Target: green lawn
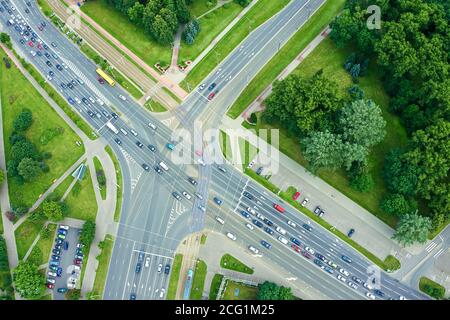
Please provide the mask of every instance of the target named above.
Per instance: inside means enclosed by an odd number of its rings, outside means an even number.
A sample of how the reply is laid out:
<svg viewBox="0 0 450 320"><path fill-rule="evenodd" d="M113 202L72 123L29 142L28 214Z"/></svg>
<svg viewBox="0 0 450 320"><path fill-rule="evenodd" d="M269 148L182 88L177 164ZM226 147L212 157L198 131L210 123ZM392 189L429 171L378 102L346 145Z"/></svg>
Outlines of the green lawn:
<svg viewBox="0 0 450 320"><path fill-rule="evenodd" d="M191 5L189 5L189 12L190 10L192 16L197 17L201 16L201 15L215 7L217 4L217 0L193 0Z"/></svg>
<svg viewBox="0 0 450 320"><path fill-rule="evenodd" d="M248 85L228 111L228 115L234 119L238 117L251 102L255 100L260 93L272 82L276 79L276 78L315 37L325 28L342 9L346 0L332 0L325 3L292 37L266 65L259 72Z"/></svg>
<svg viewBox="0 0 450 320"><path fill-rule="evenodd" d="M53 193L57 199L61 199L66 191L67 191L74 179L71 175L69 175L63 180L53 192Z"/></svg>
<svg viewBox="0 0 450 320"><path fill-rule="evenodd" d="M107 182L107 178L104 171L100 161L98 158L99 157L94 156L93 161L96 173L98 171L104 172L103 173L103 175L105 175L105 178ZM105 183L105 186L100 186L99 184L101 197L104 201L106 198L107 188Z"/></svg>
<svg viewBox="0 0 450 320"><path fill-rule="evenodd" d="M291 1L289 0L279 0L275 1L271 0L259 0L228 32L200 62L192 69L184 80L180 84L185 90L194 89L233 49L251 32L279 11Z"/></svg>
<svg viewBox="0 0 450 320"><path fill-rule="evenodd" d="M48 262L51 252L52 246L54 239L57 225L53 223L49 223L48 225L49 231L50 229L50 234L48 238L44 239L41 237L33 248L29 256L27 257L30 257L36 249L37 248L39 248L41 252L40 259L35 263L39 266Z"/></svg>
<svg viewBox="0 0 450 320"><path fill-rule="evenodd" d="M386 123L386 137L383 142L373 148L368 159L368 164L375 183L374 189L368 193L357 192L350 187L345 171L341 169L334 171L321 169L317 171L318 176L329 184L372 213L392 227L396 226L397 218L384 212L379 207L379 203L387 191L382 176L382 169L386 153L393 148L405 146L407 142L407 134L400 122L400 118L388 112L389 98L384 91L380 77L377 73L376 64L370 64L367 76L360 78L359 86L364 90L366 97L375 101L381 107ZM352 82L350 76L342 67L345 60L351 53L350 49L337 49L330 39L325 39L293 72L304 77L310 77L320 69L323 69L324 74L337 81L344 96ZM258 114L258 122L257 129L264 128L268 129L275 128L280 129L280 151L306 168L309 164L302 156L299 137L293 137L280 125L262 123Z"/></svg>
<svg viewBox="0 0 450 320"><path fill-rule="evenodd" d="M81 182L76 182L72 189L67 196L65 200L68 206L69 210L68 217L75 218L83 220L89 220L95 222L97 212L98 208L94 192L92 180L90 175L89 168L86 168L85 174Z"/></svg>
<svg viewBox="0 0 450 320"><path fill-rule="evenodd" d="M158 113L159 112L163 112L167 111L166 107L165 107L158 101L154 100L150 99L152 100L147 101L144 105L149 111Z"/></svg>
<svg viewBox="0 0 450 320"><path fill-rule="evenodd" d="M253 160L258 153L259 149L251 144L250 143L249 141L239 137L239 146L241 157L243 168L246 168L251 161L252 160Z"/></svg>
<svg viewBox="0 0 450 320"><path fill-rule="evenodd" d="M228 24L243 10L243 7L236 3L232 2L224 5L207 14L200 19L199 20L201 30L192 45L188 45L182 39L179 54L178 63L183 63L188 60L194 61L201 53L217 36L221 32L225 29Z"/></svg>
<svg viewBox="0 0 450 320"><path fill-rule="evenodd" d="M222 296L221 300L256 300L258 289L257 287L251 286L241 283L229 280L227 280L226 288ZM237 292L237 297L236 295Z"/></svg>
<svg viewBox="0 0 450 320"><path fill-rule="evenodd" d="M2 235L4 231L3 224L3 219L2 221L3 217L3 214L0 209L0 235Z"/></svg>
<svg viewBox="0 0 450 320"><path fill-rule="evenodd" d="M115 222L119 222L122 204L122 175L119 163L117 158L112 150L110 146L105 146L105 150L110 156L114 164L115 169L116 173L116 179L118 187L116 195L116 206L114 216L114 220Z"/></svg>
<svg viewBox="0 0 450 320"><path fill-rule="evenodd" d="M33 222L28 218L15 230L16 248L17 246L18 256L19 260L22 260L33 242L43 227L46 221L45 216L43 218Z"/></svg>
<svg viewBox="0 0 450 320"><path fill-rule="evenodd" d="M436 299L443 299L445 295L445 289L446 288L441 285L426 277L421 277L419 283L419 289L423 292L427 294Z"/></svg>
<svg viewBox="0 0 450 320"><path fill-rule="evenodd" d="M167 300L175 300L176 294L177 289L179 284L180 269L181 267L183 256L182 254L176 254L174 258L174 260L172 264L172 270L170 278L169 283L166 299Z"/></svg>
<svg viewBox="0 0 450 320"><path fill-rule="evenodd" d="M114 242L112 235L107 234L104 241L104 246L100 253L97 257L98 262L98 266L96 270L96 274L92 291L99 296L98 299L102 298L108 270Z"/></svg>
<svg viewBox="0 0 450 320"><path fill-rule="evenodd" d="M13 64L10 69L6 69L2 62L0 72L0 84L3 118L3 127L6 162L10 160L11 145L9 139L13 129L13 120L24 107L31 110L33 114L33 123L26 133L27 138L36 145L39 151L51 152L52 157L45 161L50 168L49 172L40 174L36 180L22 184L8 174L9 195L12 206L25 205L29 208L51 185L53 180L61 176L84 152L84 146L79 147L74 143L80 139L40 95ZM58 129L62 132L50 140L42 140L52 129ZM0 59L7 55L0 50Z"/></svg>
<svg viewBox="0 0 450 320"><path fill-rule="evenodd" d="M192 287L190 295L190 300L200 300L202 297L204 287L204 283L207 271L207 266L205 262L201 260L198 260L194 271L194 275L192 283Z"/></svg>
<svg viewBox="0 0 450 320"><path fill-rule="evenodd" d="M166 46L162 46L145 34L143 28L140 28L132 24L127 17L115 9L113 5L108 5L106 0L99 0L86 2L81 8L82 11L88 15L120 42L149 65L153 67L158 61L162 65L170 64L172 49L170 45Z"/></svg>
<svg viewBox="0 0 450 320"><path fill-rule="evenodd" d="M224 254L226 255L223 255L220 261L220 266L223 268L240 272L248 274L253 274L254 270L243 263L234 257L229 254Z"/></svg>
<svg viewBox="0 0 450 320"><path fill-rule="evenodd" d="M228 161L232 161L233 157L232 151L230 138L229 137L224 131L220 130L220 136L219 136L221 148L223 155Z"/></svg>
<svg viewBox="0 0 450 320"><path fill-rule="evenodd" d="M220 286L224 276L221 274L215 274L211 282L211 284L209 294L209 300L216 300L217 298L218 292L220 288Z"/></svg>

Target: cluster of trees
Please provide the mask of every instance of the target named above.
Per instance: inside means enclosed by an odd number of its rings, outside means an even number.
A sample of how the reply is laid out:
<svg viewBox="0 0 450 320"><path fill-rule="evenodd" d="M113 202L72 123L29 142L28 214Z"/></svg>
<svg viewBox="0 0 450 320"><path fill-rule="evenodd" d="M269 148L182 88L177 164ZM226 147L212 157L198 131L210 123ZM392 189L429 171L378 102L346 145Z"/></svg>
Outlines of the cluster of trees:
<svg viewBox="0 0 450 320"><path fill-rule="evenodd" d="M384 139L386 123L382 116L381 110L373 101L363 99L364 94L358 86L352 86L351 90L356 93L351 96L359 99L347 101L341 96L336 82L327 78L320 71L309 79L305 79L295 74L290 75L280 82L276 82L273 87L273 91L266 101L266 109L263 114L263 119L269 123L282 123L293 136L303 137L302 144L303 155L309 163L311 171L315 172L321 168L335 169L340 168L345 168L350 176L352 187L359 191L368 192L373 186L373 180L367 169L367 158L370 148Z"/></svg>
<svg viewBox="0 0 450 320"><path fill-rule="evenodd" d="M263 283L258 285L259 288L257 296L257 300L291 300L295 299L290 288L279 286L272 282L266 281Z"/></svg>
<svg viewBox="0 0 450 320"><path fill-rule="evenodd" d="M0 276L1 274L0 284L3 286L0 286L0 291L4 291L4 294L0 295L0 300L13 300L13 290L11 286L11 279L9 270L9 266L8 259L6 243L3 237L0 234Z"/></svg>
<svg viewBox="0 0 450 320"><path fill-rule="evenodd" d="M248 6L251 1L252 0L234 0L234 2L242 6L243 7L244 7Z"/></svg>
<svg viewBox="0 0 450 320"><path fill-rule="evenodd" d="M159 43L164 44L171 44L174 40L174 35L178 28L179 24L186 24L192 19L188 7L192 0L143 0L139 1L135 0L107 0L108 3L126 15L132 23L144 29L145 33L149 35ZM189 33L195 38L196 33Z"/></svg>
<svg viewBox="0 0 450 320"><path fill-rule="evenodd" d="M26 261L20 261L17 267L13 271L13 278L15 286L16 291L24 298L29 299L36 299L41 297L45 291L45 278L43 274L39 272L38 267L34 264L30 262Z"/></svg>
<svg viewBox="0 0 450 320"><path fill-rule="evenodd" d="M83 254L87 254L91 244L95 237L95 231L96 227L95 223L90 221L86 221L83 225L80 235L79 239L80 243L84 245L83 250Z"/></svg>
<svg viewBox="0 0 450 320"><path fill-rule="evenodd" d="M412 0L392 1L370 0L348 0L342 14L333 21L330 36L338 47L350 46L357 49L358 54L374 56L378 64L387 93L391 96L390 109L402 119L410 137L409 145L401 150L393 150L386 156L384 171L385 180L389 193L381 203L381 207L387 212L400 216L397 239L406 244L427 241L423 234L431 227L435 231L450 219L450 188L448 176L450 165L450 76L450 35L450 6L439 0ZM381 29L369 30L366 25L367 15L366 8L373 4L380 6L382 15ZM422 202L427 208L418 214L416 200ZM416 232L419 228L423 232Z"/></svg>
<svg viewBox="0 0 450 320"><path fill-rule="evenodd" d="M1 34L0 32L0 42L4 44L10 49L12 48L12 45L10 37L7 33L2 32Z"/></svg>

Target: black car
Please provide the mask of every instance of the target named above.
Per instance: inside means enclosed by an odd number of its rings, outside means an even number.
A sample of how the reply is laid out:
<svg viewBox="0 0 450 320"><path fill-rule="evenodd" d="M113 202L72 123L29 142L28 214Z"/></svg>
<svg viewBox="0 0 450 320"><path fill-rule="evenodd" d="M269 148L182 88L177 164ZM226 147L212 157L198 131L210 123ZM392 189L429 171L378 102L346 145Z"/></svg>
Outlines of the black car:
<svg viewBox="0 0 450 320"><path fill-rule="evenodd" d="M55 249L60 250L62 249L62 246L60 244L56 244L55 247Z"/></svg>
<svg viewBox="0 0 450 320"><path fill-rule="evenodd" d="M162 174L162 171L158 165L156 165L153 167L155 171L159 174Z"/></svg>
<svg viewBox="0 0 450 320"><path fill-rule="evenodd" d="M265 247L268 249L269 249L273 246L272 245L264 240L260 240L262 241L260 243Z"/></svg>
<svg viewBox="0 0 450 320"><path fill-rule="evenodd" d="M300 246L301 244L299 240L293 237L292 236L290 240L297 245Z"/></svg>
<svg viewBox="0 0 450 320"><path fill-rule="evenodd" d="M342 260L343 260L348 263L351 263L352 261L350 258L344 255L341 256Z"/></svg>
<svg viewBox="0 0 450 320"><path fill-rule="evenodd" d="M52 253L56 255L60 255L61 251L57 249L53 249L52 252Z"/></svg>
<svg viewBox="0 0 450 320"><path fill-rule="evenodd" d="M83 103L88 104L88 102L87 98L84 97L81 99Z"/></svg>
<svg viewBox="0 0 450 320"><path fill-rule="evenodd" d="M54 72L50 70L49 73L49 75L53 77L54 76Z"/></svg>
<svg viewBox="0 0 450 320"><path fill-rule="evenodd" d="M64 83L61 83L60 85L62 89L66 89L67 87L68 86Z"/></svg>
<svg viewBox="0 0 450 320"><path fill-rule="evenodd" d="M47 44L46 46L45 42L43 45L44 49L48 49L49 48Z"/></svg>
<svg viewBox="0 0 450 320"><path fill-rule="evenodd" d="M114 119L118 119L118 115L116 113L112 112L111 114Z"/></svg>
<svg viewBox="0 0 450 320"><path fill-rule="evenodd" d="M170 270L170 266L168 263L165 267L164 273L167 274L169 274Z"/></svg>
<svg viewBox="0 0 450 320"><path fill-rule="evenodd" d="M217 167L221 172L226 173L226 169L220 166Z"/></svg>
<svg viewBox="0 0 450 320"><path fill-rule="evenodd" d="M347 235L349 236L347 237L352 237L353 233L354 235L355 229L351 228L353 229L350 229Z"/></svg>
<svg viewBox="0 0 450 320"><path fill-rule="evenodd" d="M130 295L130 300L136 300L136 294L132 293Z"/></svg>
<svg viewBox="0 0 450 320"><path fill-rule="evenodd" d="M139 273L141 270L141 263L138 263L136 264L135 273Z"/></svg>
<svg viewBox="0 0 450 320"><path fill-rule="evenodd" d="M53 254L51 257L52 259L56 261L60 260L60 256L58 255Z"/></svg>
<svg viewBox="0 0 450 320"><path fill-rule="evenodd" d="M57 47L57 44L55 42L51 42L51 44L53 47Z"/></svg>
<svg viewBox="0 0 450 320"><path fill-rule="evenodd" d="M38 51L36 52L37 56L42 56L42 55L41 51Z"/></svg>
<svg viewBox="0 0 450 320"><path fill-rule="evenodd" d="M319 266L322 266L322 262L318 259L314 259L314 263Z"/></svg>
<svg viewBox="0 0 450 320"><path fill-rule="evenodd" d="M271 229L267 227L264 227L264 231L271 235L275 234L273 233L275 232Z"/></svg>
<svg viewBox="0 0 450 320"><path fill-rule="evenodd" d="M66 84L68 85L67 86L71 89L75 88L74 87L72 83L70 82Z"/></svg>
<svg viewBox="0 0 450 320"><path fill-rule="evenodd" d="M273 226L273 222L270 220L266 218L265 217L264 222L269 226Z"/></svg>
<svg viewBox="0 0 450 320"><path fill-rule="evenodd" d="M146 146L153 152L155 152L156 149L155 146L151 145Z"/></svg>
<svg viewBox="0 0 450 320"><path fill-rule="evenodd" d="M259 167L256 172L257 175L260 175L262 173L263 169L263 167Z"/></svg>
<svg viewBox="0 0 450 320"><path fill-rule="evenodd" d="M52 57L48 54L50 53L45 52L44 55L49 59Z"/></svg>
<svg viewBox="0 0 450 320"><path fill-rule="evenodd" d="M139 141L137 141L136 144L139 148L142 148L143 146L143 144Z"/></svg>
<svg viewBox="0 0 450 320"><path fill-rule="evenodd" d="M256 219L253 219L252 221L254 225L259 226L257 227L261 228L263 227L263 223Z"/></svg>
<svg viewBox="0 0 450 320"><path fill-rule="evenodd" d="M57 64L56 67L58 70L62 71L63 69L63 67L61 65Z"/></svg>
<svg viewBox="0 0 450 320"><path fill-rule="evenodd" d="M312 231L312 227L309 225L305 223L305 224L302 225L304 229L309 230L307 231Z"/></svg>
<svg viewBox="0 0 450 320"><path fill-rule="evenodd" d="M47 66L52 67L52 63L48 60L46 62Z"/></svg>
<svg viewBox="0 0 450 320"><path fill-rule="evenodd" d="M150 169L148 165L144 163L143 165L142 163L142 167L145 171L149 171L149 169Z"/></svg>
<svg viewBox="0 0 450 320"><path fill-rule="evenodd" d="M20 39L20 43L23 44L25 44L25 40L24 39Z"/></svg>
<svg viewBox="0 0 450 320"><path fill-rule="evenodd" d="M181 200L181 196L176 192L174 192L176 191L172 192L173 198L174 196L177 200Z"/></svg>
<svg viewBox="0 0 450 320"><path fill-rule="evenodd" d="M323 254L317 253L314 255L321 260L323 261L327 261L326 260L325 256L321 255Z"/></svg>
<svg viewBox="0 0 450 320"><path fill-rule="evenodd" d="M196 180L191 177L188 177L188 181L193 185L197 185L198 184Z"/></svg>
<svg viewBox="0 0 450 320"><path fill-rule="evenodd" d="M376 288L373 292L377 295L381 297L384 297L385 295L385 293L377 289Z"/></svg>
<svg viewBox="0 0 450 320"><path fill-rule="evenodd" d="M249 192L245 191L244 191L243 195L249 199L252 200L253 198L253 194L252 196Z"/></svg>
<svg viewBox="0 0 450 320"><path fill-rule="evenodd" d="M87 111L89 116L92 117L96 116L95 115L92 111L89 110Z"/></svg>
<svg viewBox="0 0 450 320"><path fill-rule="evenodd" d="M122 143L120 139L116 138L115 141L118 145L121 145Z"/></svg>

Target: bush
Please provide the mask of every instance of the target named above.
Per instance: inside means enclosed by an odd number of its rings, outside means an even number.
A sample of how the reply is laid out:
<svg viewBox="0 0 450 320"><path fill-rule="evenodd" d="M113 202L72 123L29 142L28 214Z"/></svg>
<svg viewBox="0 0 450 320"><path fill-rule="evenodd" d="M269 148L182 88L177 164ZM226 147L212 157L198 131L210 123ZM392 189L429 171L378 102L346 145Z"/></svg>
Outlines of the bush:
<svg viewBox="0 0 450 320"><path fill-rule="evenodd" d="M51 233L48 227L49 226L45 227L41 230L40 235L42 239L47 239L49 238Z"/></svg>
<svg viewBox="0 0 450 320"><path fill-rule="evenodd" d="M79 300L81 296L81 290L79 289L71 289L73 290L68 290L66 294L65 293L65 298L68 300Z"/></svg>
<svg viewBox="0 0 450 320"><path fill-rule="evenodd" d="M19 113L13 121L13 127L15 131L25 131L31 126L32 122L32 114L31 110L25 108Z"/></svg>
<svg viewBox="0 0 450 320"><path fill-rule="evenodd" d="M243 7L245 7L249 5L250 1L251 0L234 0L234 2L242 6Z"/></svg>
<svg viewBox="0 0 450 320"><path fill-rule="evenodd" d="M104 174L103 170L97 170L96 172L97 180L100 186L105 186L106 184L106 178Z"/></svg>
<svg viewBox="0 0 450 320"><path fill-rule="evenodd" d="M414 199L410 198L407 199L406 197L400 194L389 194L383 198L380 204L381 209L387 213L399 216L409 213L415 212L418 207L417 203Z"/></svg>
<svg viewBox="0 0 450 320"><path fill-rule="evenodd" d="M368 192L372 190L374 186L373 176L369 173L364 173L362 174L354 177L350 182L350 186L355 190L361 192Z"/></svg>

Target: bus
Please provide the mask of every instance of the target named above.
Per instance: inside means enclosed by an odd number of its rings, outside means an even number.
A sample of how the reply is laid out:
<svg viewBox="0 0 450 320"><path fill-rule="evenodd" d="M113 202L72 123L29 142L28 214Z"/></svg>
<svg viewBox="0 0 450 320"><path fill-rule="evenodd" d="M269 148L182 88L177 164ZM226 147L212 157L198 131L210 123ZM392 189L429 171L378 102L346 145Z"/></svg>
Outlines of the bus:
<svg viewBox="0 0 450 320"><path fill-rule="evenodd" d="M192 269L189 269L185 285L183 299L185 300L189 300L190 293L192 285L193 271Z"/></svg>
<svg viewBox="0 0 450 320"><path fill-rule="evenodd" d="M99 68L97 68L96 71L98 75L106 81L112 86L116 85L115 84L115 81Z"/></svg>
<svg viewBox="0 0 450 320"><path fill-rule="evenodd" d="M119 131L111 122L107 122L106 125L110 130L116 134L120 133L119 132Z"/></svg>

